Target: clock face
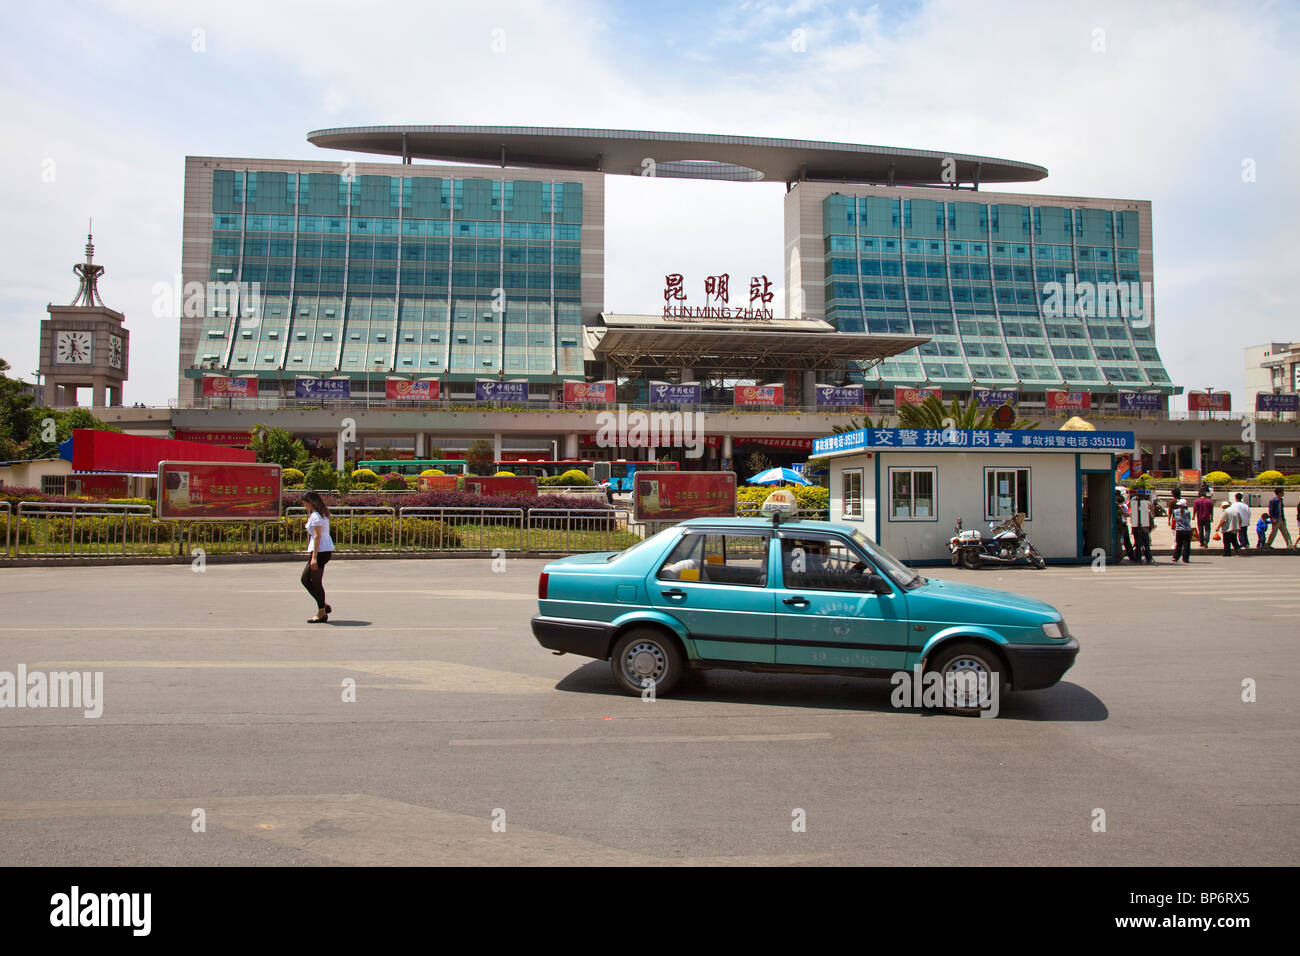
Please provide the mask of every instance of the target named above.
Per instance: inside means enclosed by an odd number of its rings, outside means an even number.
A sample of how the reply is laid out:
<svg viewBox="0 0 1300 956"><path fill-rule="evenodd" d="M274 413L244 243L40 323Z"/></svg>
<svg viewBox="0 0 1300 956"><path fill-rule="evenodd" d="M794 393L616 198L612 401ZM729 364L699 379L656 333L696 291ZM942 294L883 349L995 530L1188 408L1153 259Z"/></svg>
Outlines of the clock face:
<svg viewBox="0 0 1300 956"><path fill-rule="evenodd" d="M58 332L56 342L56 360L61 363L72 364L90 364L92 360L92 333L81 331Z"/></svg>
<svg viewBox="0 0 1300 956"><path fill-rule="evenodd" d="M116 336L109 336L109 362L110 366L118 369L122 368L123 360L123 338Z"/></svg>

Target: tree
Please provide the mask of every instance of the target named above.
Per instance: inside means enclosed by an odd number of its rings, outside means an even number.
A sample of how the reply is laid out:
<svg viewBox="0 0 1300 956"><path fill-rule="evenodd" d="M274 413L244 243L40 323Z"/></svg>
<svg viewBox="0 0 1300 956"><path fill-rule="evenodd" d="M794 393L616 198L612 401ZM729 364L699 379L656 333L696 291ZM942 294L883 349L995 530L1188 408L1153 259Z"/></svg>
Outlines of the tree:
<svg viewBox="0 0 1300 956"><path fill-rule="evenodd" d="M889 423L888 416L882 415L877 422L873 422L869 416L865 416L861 424L855 419L850 418L846 424L836 425L832 427L832 433L846 433L856 431L867 428L884 428L889 427Z"/></svg>
<svg viewBox="0 0 1300 956"><path fill-rule="evenodd" d="M26 393L24 384L18 380L8 378L4 373L10 369L8 362L0 358L0 460L16 459L21 453L21 447L31 429L31 407L34 402L34 396Z"/></svg>
<svg viewBox="0 0 1300 956"><path fill-rule="evenodd" d="M259 424L254 426L250 445L255 452L259 462L280 464L282 468L303 468L309 460L309 455L302 441L298 440L286 429Z"/></svg>
<svg viewBox="0 0 1300 956"><path fill-rule="evenodd" d="M772 467L770 459L761 452L755 451L748 455L745 460L745 466L749 477L752 477Z"/></svg>
<svg viewBox="0 0 1300 956"><path fill-rule="evenodd" d="M29 429L26 444L21 457L28 459L50 458L58 456L58 445L70 438L76 429L91 429L120 433L122 429L97 418L86 408L54 409L44 406L31 409ZM45 419L52 419L55 424L55 437L53 441L45 441Z"/></svg>
<svg viewBox="0 0 1300 956"><path fill-rule="evenodd" d="M994 420L994 408L980 408L977 401L973 399L965 404L954 398L947 407L937 395L931 394L919 405L901 405L898 409L899 426L904 428L929 429L944 429L950 427L961 430L1002 428L1027 429L1035 427L1038 422L1017 417L1010 426L999 426Z"/></svg>
<svg viewBox="0 0 1300 956"><path fill-rule="evenodd" d="M494 447L492 443L484 439L479 439L472 442L467 451L467 461L469 472L474 475L491 476L495 470Z"/></svg>

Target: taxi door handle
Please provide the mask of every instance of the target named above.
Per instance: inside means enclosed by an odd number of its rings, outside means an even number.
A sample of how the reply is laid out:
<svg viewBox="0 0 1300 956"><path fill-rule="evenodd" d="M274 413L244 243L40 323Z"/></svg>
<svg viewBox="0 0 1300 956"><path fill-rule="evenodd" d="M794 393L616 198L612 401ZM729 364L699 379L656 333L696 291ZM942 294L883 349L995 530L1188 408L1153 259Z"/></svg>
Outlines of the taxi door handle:
<svg viewBox="0 0 1300 956"><path fill-rule="evenodd" d="M800 596L794 596L783 600L783 603L791 606L804 607L808 606L810 602L807 599Z"/></svg>
<svg viewBox="0 0 1300 956"><path fill-rule="evenodd" d="M661 591L661 594L666 597L676 599L684 598L686 596L686 592L676 588Z"/></svg>

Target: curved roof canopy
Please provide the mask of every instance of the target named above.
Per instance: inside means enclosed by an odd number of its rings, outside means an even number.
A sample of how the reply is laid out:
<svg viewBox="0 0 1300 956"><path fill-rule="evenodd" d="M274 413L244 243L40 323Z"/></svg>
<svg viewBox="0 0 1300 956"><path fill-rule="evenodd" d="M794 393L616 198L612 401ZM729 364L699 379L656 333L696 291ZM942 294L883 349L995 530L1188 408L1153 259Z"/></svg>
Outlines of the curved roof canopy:
<svg viewBox="0 0 1300 956"><path fill-rule="evenodd" d="M1036 181L1048 176L1045 167L1016 161L937 151L749 136L595 129L473 126L385 126L326 129L309 132L308 141L320 147L401 157L483 165L565 169L626 175L713 180L790 182L811 180L939 186Z"/></svg>

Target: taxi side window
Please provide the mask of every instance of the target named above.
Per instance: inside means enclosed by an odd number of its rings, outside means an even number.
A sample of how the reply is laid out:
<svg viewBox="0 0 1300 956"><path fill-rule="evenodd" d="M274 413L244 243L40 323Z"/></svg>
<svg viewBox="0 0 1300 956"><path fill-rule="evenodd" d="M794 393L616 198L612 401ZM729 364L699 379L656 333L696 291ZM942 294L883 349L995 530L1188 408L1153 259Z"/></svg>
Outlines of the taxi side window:
<svg viewBox="0 0 1300 956"><path fill-rule="evenodd" d="M769 537L765 535L714 533L695 534L687 533L669 555L657 574L660 580L676 580L716 584L727 584L766 587Z"/></svg>
<svg viewBox="0 0 1300 956"><path fill-rule="evenodd" d="M866 592L874 590L868 585L868 576L876 570L868 561L840 540L822 538L781 537L781 553L784 584L785 588Z"/></svg>

